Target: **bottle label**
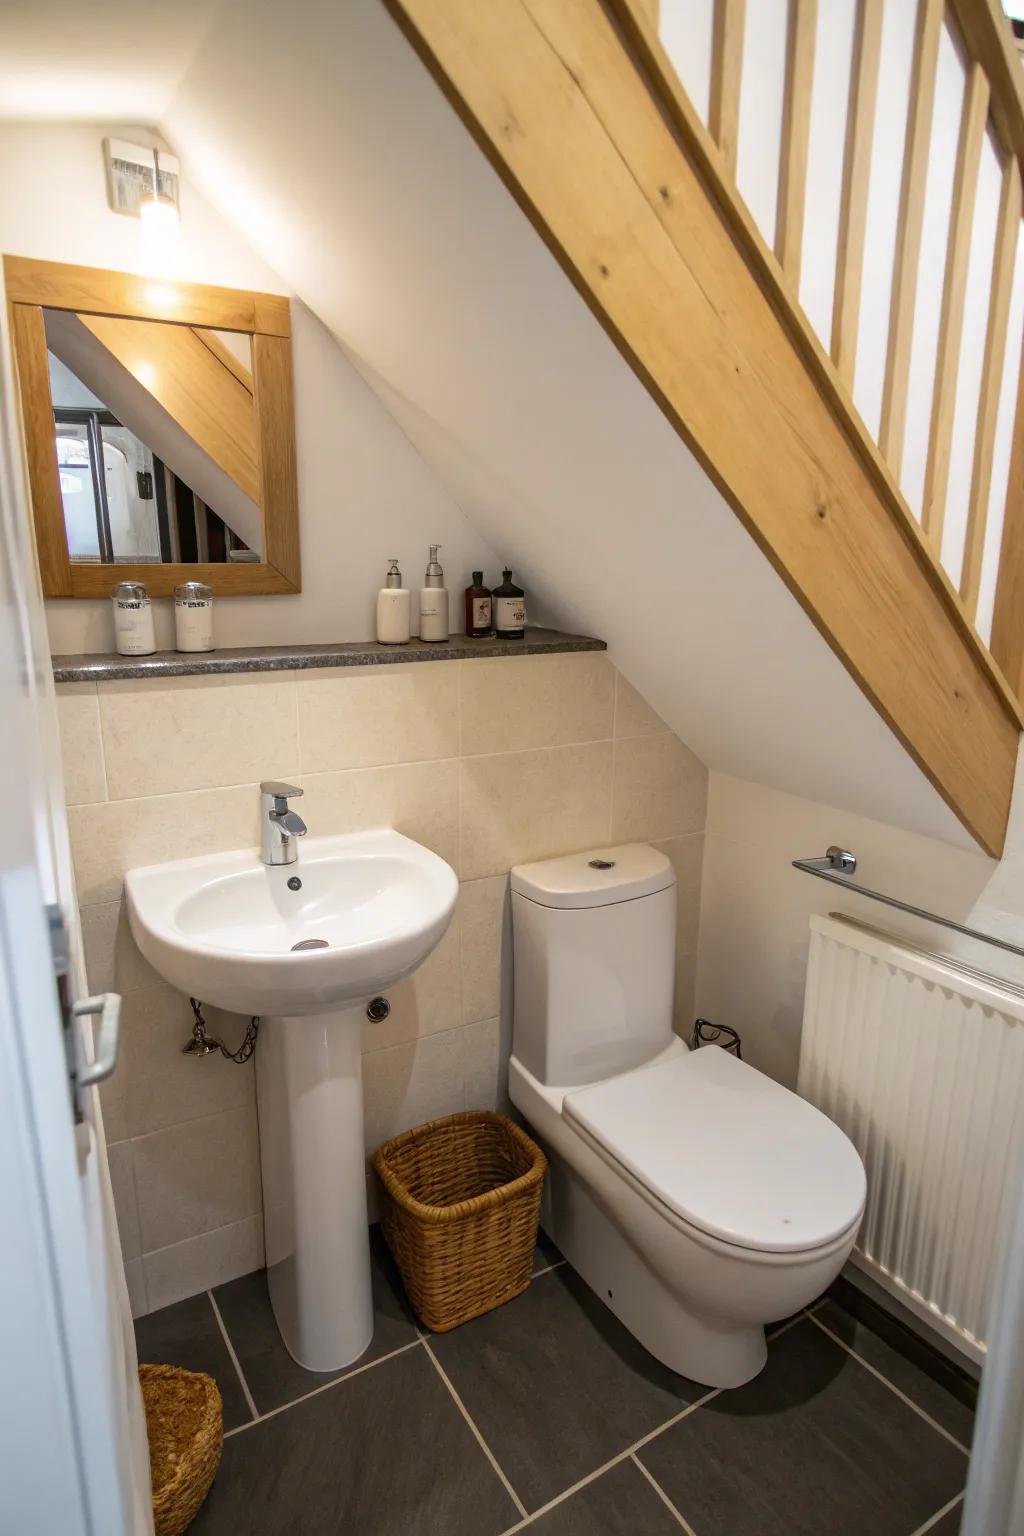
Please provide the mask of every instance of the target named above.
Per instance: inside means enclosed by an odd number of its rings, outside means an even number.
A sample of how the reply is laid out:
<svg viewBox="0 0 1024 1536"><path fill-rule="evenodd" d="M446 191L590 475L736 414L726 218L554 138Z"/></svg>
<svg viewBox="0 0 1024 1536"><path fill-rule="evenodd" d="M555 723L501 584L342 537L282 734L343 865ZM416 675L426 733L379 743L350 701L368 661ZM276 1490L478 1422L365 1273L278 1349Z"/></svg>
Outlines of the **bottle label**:
<svg viewBox="0 0 1024 1536"><path fill-rule="evenodd" d="M492 602L490 597L472 598L472 625L474 629L486 629L490 627L491 621Z"/></svg>
<svg viewBox="0 0 1024 1536"><path fill-rule="evenodd" d="M502 597L497 597L496 628L500 631L518 630L525 627L526 621L526 606L524 597Z"/></svg>

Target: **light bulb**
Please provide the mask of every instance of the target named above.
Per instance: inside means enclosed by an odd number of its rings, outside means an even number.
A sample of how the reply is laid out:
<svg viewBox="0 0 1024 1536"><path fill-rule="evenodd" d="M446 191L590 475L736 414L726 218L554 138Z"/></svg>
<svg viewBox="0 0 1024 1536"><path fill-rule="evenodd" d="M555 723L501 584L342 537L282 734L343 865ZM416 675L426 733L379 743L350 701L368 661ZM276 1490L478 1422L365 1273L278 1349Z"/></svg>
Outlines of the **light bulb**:
<svg viewBox="0 0 1024 1536"><path fill-rule="evenodd" d="M139 206L144 270L153 275L173 275L177 270L180 258L180 223L177 207L171 199L165 196L153 196L142 201Z"/></svg>

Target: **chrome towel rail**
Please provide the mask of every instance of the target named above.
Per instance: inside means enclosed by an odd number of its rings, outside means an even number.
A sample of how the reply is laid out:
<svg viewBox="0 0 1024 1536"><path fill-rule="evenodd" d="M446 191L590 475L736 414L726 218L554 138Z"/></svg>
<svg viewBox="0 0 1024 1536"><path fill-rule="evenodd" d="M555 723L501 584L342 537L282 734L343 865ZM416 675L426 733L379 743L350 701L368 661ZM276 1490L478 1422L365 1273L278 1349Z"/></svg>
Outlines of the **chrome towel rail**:
<svg viewBox="0 0 1024 1536"><path fill-rule="evenodd" d="M791 867L919 918L938 924L966 936L1024 958L1024 948L861 885L850 877L857 871L857 860L855 854L831 844L823 857L793 860Z"/></svg>

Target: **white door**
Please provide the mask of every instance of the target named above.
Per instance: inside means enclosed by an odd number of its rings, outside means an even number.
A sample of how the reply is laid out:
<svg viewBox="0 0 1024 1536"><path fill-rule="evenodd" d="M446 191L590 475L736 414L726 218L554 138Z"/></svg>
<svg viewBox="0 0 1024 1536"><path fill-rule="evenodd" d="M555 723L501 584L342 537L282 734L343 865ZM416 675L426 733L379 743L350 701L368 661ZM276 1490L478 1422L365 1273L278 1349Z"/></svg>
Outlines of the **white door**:
<svg viewBox="0 0 1024 1536"><path fill-rule="evenodd" d="M58 1004L47 909L60 909L75 952L77 925L62 789L55 757L55 714L22 478L22 463L13 429L6 335L0 336L0 418L8 427L0 436L0 1363L0 1531L19 1536L152 1536L147 1455L132 1333L95 1089L85 1089L77 1122L69 1087L62 1008ZM81 968L73 956L68 985L71 1002L81 986Z"/></svg>

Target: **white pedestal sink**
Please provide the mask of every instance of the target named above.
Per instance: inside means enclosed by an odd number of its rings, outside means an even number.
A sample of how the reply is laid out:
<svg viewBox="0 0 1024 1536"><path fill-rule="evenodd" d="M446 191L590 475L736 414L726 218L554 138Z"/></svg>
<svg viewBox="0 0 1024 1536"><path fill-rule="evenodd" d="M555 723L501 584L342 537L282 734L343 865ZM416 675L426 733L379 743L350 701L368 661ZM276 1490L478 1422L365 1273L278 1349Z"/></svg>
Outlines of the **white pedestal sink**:
<svg viewBox="0 0 1024 1536"><path fill-rule="evenodd" d="M256 1060L268 1276L275 1317L290 1354L309 1370L334 1370L348 1364L366 1349L372 1334L361 1076L361 1033L368 1001L414 970L436 946L450 922L458 889L456 875L438 855L390 829L304 841L298 862L267 867L254 849L129 870L125 881L131 930L144 957L172 986L204 1002L262 1018Z"/></svg>

